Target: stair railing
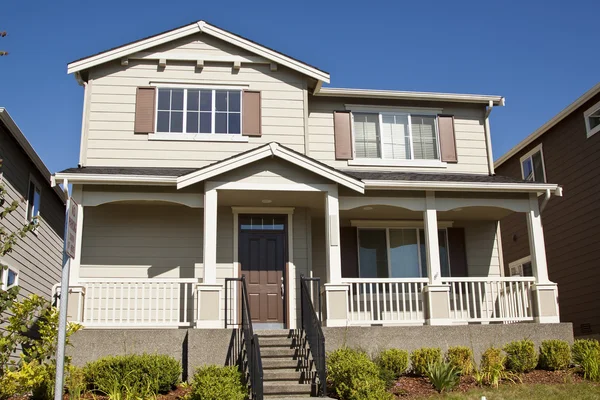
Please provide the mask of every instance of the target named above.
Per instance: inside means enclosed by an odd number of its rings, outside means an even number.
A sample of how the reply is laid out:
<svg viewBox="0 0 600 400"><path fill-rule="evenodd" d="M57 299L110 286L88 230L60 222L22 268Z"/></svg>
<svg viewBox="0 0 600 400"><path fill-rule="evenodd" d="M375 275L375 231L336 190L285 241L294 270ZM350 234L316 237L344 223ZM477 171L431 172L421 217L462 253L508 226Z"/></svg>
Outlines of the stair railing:
<svg viewBox="0 0 600 400"><path fill-rule="evenodd" d="M247 289L245 275L240 278L226 278L225 283L225 325L226 329L230 325L237 326L236 331L238 332L240 348L238 354L237 362L240 369L249 382L252 400L263 400L263 371L259 340L257 335L253 331L252 320ZM239 284L240 323L235 323L238 321L236 308L235 306L238 302L235 295L238 291L234 288ZM230 292L232 299L228 299Z"/></svg>
<svg viewBox="0 0 600 400"><path fill-rule="evenodd" d="M326 366L325 349L325 340L321 325L321 305L320 278L315 278L305 277L301 274L301 308L302 332L308 343L319 381L318 391L322 397L326 397L327 393ZM319 313L316 312L313 301L313 286L316 282L316 296L318 299L318 307Z"/></svg>

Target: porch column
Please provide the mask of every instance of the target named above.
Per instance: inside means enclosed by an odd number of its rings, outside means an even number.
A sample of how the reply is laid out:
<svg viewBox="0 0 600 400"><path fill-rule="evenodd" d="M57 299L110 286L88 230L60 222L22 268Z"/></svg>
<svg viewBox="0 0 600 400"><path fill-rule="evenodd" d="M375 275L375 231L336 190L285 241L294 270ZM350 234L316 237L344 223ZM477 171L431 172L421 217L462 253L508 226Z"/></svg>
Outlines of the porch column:
<svg viewBox="0 0 600 400"><path fill-rule="evenodd" d="M204 207L204 221L203 244L203 270L204 268L203 284L216 284L216 263L217 241L217 199L218 197L216 189L205 190Z"/></svg>
<svg viewBox="0 0 600 400"><path fill-rule="evenodd" d="M325 220L326 230L326 250L327 272L327 283L333 284L337 284L341 283L342 274L341 271L341 257L339 233L339 204L337 186L333 186L326 194L326 216Z"/></svg>
<svg viewBox="0 0 600 400"><path fill-rule="evenodd" d="M431 325L447 325L451 324L450 313L450 284L442 284L441 267L439 252L439 245L437 215L434 192L426 192L426 204L424 214L424 225L425 245L428 278L429 280L428 284L424 289L423 295L425 304L425 312L426 324Z"/></svg>
<svg viewBox="0 0 600 400"><path fill-rule="evenodd" d="M543 229L538 201L537 194L531 193L529 197L529 210L527 213L527 222L532 268L536 281L532 288L532 297L534 318L536 322L543 323L556 323L560 322L558 302L558 292L557 285L549 280L547 264Z"/></svg>

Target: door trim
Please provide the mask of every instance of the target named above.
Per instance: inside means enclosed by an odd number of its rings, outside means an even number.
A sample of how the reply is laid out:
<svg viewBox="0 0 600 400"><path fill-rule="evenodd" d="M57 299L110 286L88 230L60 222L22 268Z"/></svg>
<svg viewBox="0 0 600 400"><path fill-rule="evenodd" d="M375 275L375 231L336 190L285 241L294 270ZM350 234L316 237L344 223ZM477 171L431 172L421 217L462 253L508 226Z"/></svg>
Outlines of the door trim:
<svg viewBox="0 0 600 400"><path fill-rule="evenodd" d="M285 308L284 312L286 321L284 321L287 329L296 329L296 310L295 293L291 288L296 288L296 270L293 255L293 219L294 207L240 207L232 206L233 220L233 261L232 265L234 277L237 278L241 276L241 264L239 261L239 214L278 214L287 215L287 239L288 259L286 263L285 280ZM295 296L290 296L291 292Z"/></svg>

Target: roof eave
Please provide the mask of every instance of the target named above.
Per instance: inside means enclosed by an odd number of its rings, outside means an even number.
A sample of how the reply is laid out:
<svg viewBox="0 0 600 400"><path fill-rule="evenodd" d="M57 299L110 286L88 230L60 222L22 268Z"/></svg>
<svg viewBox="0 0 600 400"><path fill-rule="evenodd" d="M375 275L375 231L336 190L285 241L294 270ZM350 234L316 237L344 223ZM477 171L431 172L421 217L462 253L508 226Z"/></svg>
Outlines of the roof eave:
<svg viewBox="0 0 600 400"><path fill-rule="evenodd" d="M375 180L364 179L365 189L370 190L381 190L400 189L446 191L464 191L497 192L528 193L543 193L549 190L556 193L560 186L556 184L505 183L490 183L468 182L445 182L423 181L397 181Z"/></svg>
<svg viewBox="0 0 600 400"><path fill-rule="evenodd" d="M423 92L395 91L387 90L352 89L353 88L321 88L313 94L316 96L329 97L377 98L382 99L413 100L432 101L441 101L467 103L483 104L488 105L491 101L494 106L505 106L505 97L494 95L463 94L451 93Z"/></svg>
<svg viewBox="0 0 600 400"><path fill-rule="evenodd" d="M52 176L52 182L54 186L59 182L66 180L71 184L103 184L126 185L142 185L165 186L176 186L177 182L177 177L173 176L133 175L96 174L70 173L57 173Z"/></svg>

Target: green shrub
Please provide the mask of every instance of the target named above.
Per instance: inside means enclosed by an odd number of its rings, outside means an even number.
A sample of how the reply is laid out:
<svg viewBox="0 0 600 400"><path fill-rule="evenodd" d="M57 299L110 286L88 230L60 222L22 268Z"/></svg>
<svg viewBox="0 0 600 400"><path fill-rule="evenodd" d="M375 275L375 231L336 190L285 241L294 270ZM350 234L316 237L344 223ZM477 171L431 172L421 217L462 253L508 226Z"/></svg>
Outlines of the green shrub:
<svg viewBox="0 0 600 400"><path fill-rule="evenodd" d="M446 354L446 362L450 364L459 374L465 375L469 375L472 373L474 365L474 359L472 350L470 348L463 346L455 346L449 348Z"/></svg>
<svg viewBox="0 0 600 400"><path fill-rule="evenodd" d="M86 380L93 388L106 394L113 393L115 397L118 393L141 397L143 395L163 393L170 391L179 381L182 370L181 364L173 358L165 355L150 354L114 356L106 357L87 364L84 369Z"/></svg>
<svg viewBox="0 0 600 400"><path fill-rule="evenodd" d="M388 387L403 374L405 373L408 368L409 357L408 352L397 349L388 349L381 352L380 353L375 360L376 363L380 369L380 376L384 381Z"/></svg>
<svg viewBox="0 0 600 400"><path fill-rule="evenodd" d="M481 385L485 384L497 388L500 381L503 380L508 380L513 382L517 379L520 379L513 373L506 370L506 358L503 354L501 349L493 347L489 347L482 355L479 369L475 371L474 377L478 384Z"/></svg>
<svg viewBox="0 0 600 400"><path fill-rule="evenodd" d="M538 363L538 357L534 342L527 339L525 340L511 342L504 347L504 351L506 352L506 368L511 371L519 373L531 371L535 369Z"/></svg>
<svg viewBox="0 0 600 400"><path fill-rule="evenodd" d="M440 348L423 348L415 350L411 354L411 364L413 373L420 376L426 376L428 367L430 364L439 363L442 359L442 354Z"/></svg>
<svg viewBox="0 0 600 400"><path fill-rule="evenodd" d="M600 380L600 354L597 350L593 348L588 347L582 349L579 355L579 365L584 376L584 378L594 381L599 382Z"/></svg>
<svg viewBox="0 0 600 400"><path fill-rule="evenodd" d="M427 369L427 376L437 391L440 393L454 389L460 383L460 375L458 370L451 364L448 362L439 361L429 365Z"/></svg>
<svg viewBox="0 0 600 400"><path fill-rule="evenodd" d="M79 400L86 391L87 389L87 382L85 376L84 370L80 368L71 365L66 368L65 373L65 387L69 395L69 400Z"/></svg>
<svg viewBox="0 0 600 400"><path fill-rule="evenodd" d="M572 347L572 358L574 363L581 366L583 359L589 359L590 355L589 352L595 352L600 358L600 342L594 339L577 339L574 343Z"/></svg>
<svg viewBox="0 0 600 400"><path fill-rule="evenodd" d="M218 367L220 366L206 366L197 369L193 377L192 388L190 399L193 400L244 400L247 395L247 390L243 383L241 372L234 366Z"/></svg>
<svg viewBox="0 0 600 400"><path fill-rule="evenodd" d="M339 398L346 400L392 400L392 395L385 390L385 383L380 377L379 367L371 360L365 352L348 348L341 348L329 354L327 361L327 379L330 382Z"/></svg>
<svg viewBox="0 0 600 400"><path fill-rule="evenodd" d="M568 368L571 360L571 350L569 345L566 341L558 340L546 340L541 343L540 349L539 364L542 369L551 370L564 370Z"/></svg>

